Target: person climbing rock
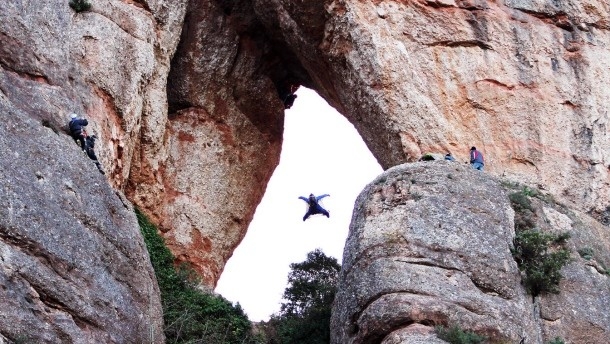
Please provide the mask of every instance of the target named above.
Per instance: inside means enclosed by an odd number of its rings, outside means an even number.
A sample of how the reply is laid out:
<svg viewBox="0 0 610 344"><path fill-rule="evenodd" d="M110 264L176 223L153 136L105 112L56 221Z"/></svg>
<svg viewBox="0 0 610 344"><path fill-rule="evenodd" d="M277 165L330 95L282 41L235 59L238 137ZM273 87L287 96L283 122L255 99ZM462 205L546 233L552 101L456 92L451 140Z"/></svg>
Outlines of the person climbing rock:
<svg viewBox="0 0 610 344"><path fill-rule="evenodd" d="M473 146L470 150L470 160L471 166L475 169L482 171L483 171L484 167L484 159L482 153L481 153Z"/></svg>
<svg viewBox="0 0 610 344"><path fill-rule="evenodd" d="M94 161L94 162L100 173L105 174L99 162L94 150L95 142L98 136L94 135L88 136L85 131L84 133L85 137L85 150L89 158Z"/></svg>
<svg viewBox="0 0 610 344"><path fill-rule="evenodd" d="M84 127L88 125L88 121L84 118L78 118L78 115L74 113L70 114L71 119L69 125L70 134L76 143L79 143L82 150L86 152L85 145L85 136L83 133Z"/></svg>
<svg viewBox="0 0 610 344"><path fill-rule="evenodd" d="M455 158L450 154L452 153L447 153L444 158L445 160L450 161L455 161Z"/></svg>
<svg viewBox="0 0 610 344"><path fill-rule="evenodd" d="M308 209L306 213L303 218L303 222L312 215L318 214L322 214L328 218L329 218L329 212L320 205L319 202L322 199L330 195L328 194L324 194L316 197L314 194L310 194L308 198L302 196L298 197L308 203Z"/></svg>
<svg viewBox="0 0 610 344"><path fill-rule="evenodd" d="M290 109L294 103L294 102L297 97L295 93L296 91L299 87L299 85L291 84L288 87L288 91L286 96L284 97L283 101L285 109Z"/></svg>

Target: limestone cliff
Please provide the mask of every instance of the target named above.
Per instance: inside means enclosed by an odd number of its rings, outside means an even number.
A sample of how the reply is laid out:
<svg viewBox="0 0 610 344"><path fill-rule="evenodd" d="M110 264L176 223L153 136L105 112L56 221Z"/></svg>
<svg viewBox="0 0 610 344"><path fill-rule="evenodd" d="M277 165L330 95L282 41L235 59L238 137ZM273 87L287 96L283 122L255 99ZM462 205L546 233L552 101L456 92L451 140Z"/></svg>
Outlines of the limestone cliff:
<svg viewBox="0 0 610 344"><path fill-rule="evenodd" d="M568 244L573 260L560 271L565 276L560 285L560 294L547 293L531 298L521 284L521 274L511 253L515 213L511 207L506 187L497 179L454 162L437 161L402 165L389 169L367 186L357 199L344 254L338 294L334 304L332 325L333 343L442 343L434 333L434 325L457 326L487 336L492 343L545 343L559 336L569 343L604 343L610 335L610 314L605 311L610 305L610 247L610 230L583 214L568 209L546 196L533 197L536 209L536 227L546 232L571 234ZM577 253L584 247L595 253L586 260Z"/></svg>

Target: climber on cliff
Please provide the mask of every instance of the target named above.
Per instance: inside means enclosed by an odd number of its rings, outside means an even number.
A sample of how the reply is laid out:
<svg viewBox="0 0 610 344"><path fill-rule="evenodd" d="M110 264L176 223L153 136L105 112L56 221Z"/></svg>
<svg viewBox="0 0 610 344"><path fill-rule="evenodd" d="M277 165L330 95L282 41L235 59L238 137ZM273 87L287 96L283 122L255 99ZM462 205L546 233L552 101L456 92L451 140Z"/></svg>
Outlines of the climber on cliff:
<svg viewBox="0 0 610 344"><path fill-rule="evenodd" d="M444 158L445 160L450 161L455 161L455 159L452 155L451 153L447 153Z"/></svg>
<svg viewBox="0 0 610 344"><path fill-rule="evenodd" d="M86 131L84 130L83 129L83 134L85 137L85 150L89 158L94 161L95 164L101 174L105 174L99 162L94 150L95 142L98 136L94 135L90 135L92 136L87 135Z"/></svg>
<svg viewBox="0 0 610 344"><path fill-rule="evenodd" d="M473 146L470 150L470 162L472 167L477 170L483 171L484 167L484 159L482 153L481 153Z"/></svg>
<svg viewBox="0 0 610 344"><path fill-rule="evenodd" d="M329 218L329 212L322 207L319 203L320 200L330 195L328 194L324 194L316 197L314 194L310 194L308 198L299 195L299 199L301 199L308 203L308 209L306 213L303 218L304 222L309 216L317 214L322 214L328 218Z"/></svg>
<svg viewBox="0 0 610 344"><path fill-rule="evenodd" d="M285 109L290 109L294 103L294 102L297 97L295 93L299 87L299 85L292 84L290 85L289 86L289 94L285 97L284 102Z"/></svg>
<svg viewBox="0 0 610 344"><path fill-rule="evenodd" d="M78 115L74 113L70 114L71 119L68 125L69 126L70 134L76 143L79 143L82 150L86 152L85 143L85 137L83 133L84 127L88 125L88 121L84 118L78 118Z"/></svg>

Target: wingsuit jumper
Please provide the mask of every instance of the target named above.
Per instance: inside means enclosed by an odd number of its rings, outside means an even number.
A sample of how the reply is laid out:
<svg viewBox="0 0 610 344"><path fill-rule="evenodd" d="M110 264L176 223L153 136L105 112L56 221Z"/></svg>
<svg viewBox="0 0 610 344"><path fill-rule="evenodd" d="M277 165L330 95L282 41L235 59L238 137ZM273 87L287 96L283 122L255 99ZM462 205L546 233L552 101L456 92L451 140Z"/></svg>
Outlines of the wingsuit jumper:
<svg viewBox="0 0 610 344"><path fill-rule="evenodd" d="M78 118L77 114L73 113L70 115L71 119L69 123L69 127L71 136L75 142L79 143L82 150L86 152L85 145L85 136L83 132L84 131L84 127L88 125L88 121L83 118Z"/></svg>
<svg viewBox="0 0 610 344"><path fill-rule="evenodd" d="M323 198L329 196L329 194L324 194L319 196L315 196L311 193L308 198L302 196L298 197L308 203L308 209L306 213L303 218L304 222L309 216L317 214L322 214L328 218L329 218L329 212L319 205L319 201Z"/></svg>

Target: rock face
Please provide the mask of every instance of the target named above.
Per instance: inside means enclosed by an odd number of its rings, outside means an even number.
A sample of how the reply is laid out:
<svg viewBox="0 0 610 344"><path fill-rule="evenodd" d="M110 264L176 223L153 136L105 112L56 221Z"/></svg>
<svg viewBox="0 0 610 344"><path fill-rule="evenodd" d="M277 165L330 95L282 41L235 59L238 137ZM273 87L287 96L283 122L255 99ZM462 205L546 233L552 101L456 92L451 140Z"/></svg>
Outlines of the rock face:
<svg viewBox="0 0 610 344"><path fill-rule="evenodd" d="M39 121L30 118L10 104L4 95L0 94L0 196L0 337L14 342L55 343L164 343L162 312L157 285L132 207L109 186L106 180L70 139L40 125Z"/></svg>
<svg viewBox="0 0 610 344"><path fill-rule="evenodd" d="M422 153L451 151L460 161L466 160L469 147L476 145L487 157L486 171L531 184L540 184L565 202L610 224L610 161L607 101L610 89L600 86L610 83L610 9L606 0L527 1L443 0L382 1L310 0L95 0L90 11L75 13L65 0L0 2L0 94L2 117L6 130L4 149L25 158L34 147L22 144L24 136L15 129L23 125L42 136L35 143L48 149L38 153L57 168L84 176L97 173L64 134L68 113L85 114L90 121L89 130L100 138L97 148L109 185L123 193L158 224L178 260L192 263L208 286L213 288L227 260L242 239L279 158L282 139L283 103L288 85L297 84L314 89L352 122L384 168L419 159ZM43 195L31 192L51 206L66 186L58 178ZM42 247L51 244L20 235L0 241L28 247L30 240ZM427 329L415 324L394 333L398 338L409 332L427 337ZM34 175L42 168L27 162L17 174ZM27 224L12 224L9 233L30 233ZM132 215L123 225L139 240ZM496 335L515 339L520 330L503 330ZM509 302L520 303L518 295L497 292ZM17 196L6 188L0 196L8 202ZM59 213L58 221L69 223L72 212ZM95 200L99 215L111 205ZM6 156L2 172L15 169ZM39 198L23 199L23 204L37 204ZM60 151L73 156L57 160ZM511 308L515 317L526 311Z"/></svg>
<svg viewBox="0 0 610 344"><path fill-rule="evenodd" d="M558 233L569 232L573 237L568 241L573 261L561 270L564 277L560 285L560 294L542 294L533 299L522 286L519 269L510 251L514 234L514 212L509 202L508 193L498 180L457 163L436 161L402 165L389 169L367 186L357 199L344 254L339 289L333 308L332 330L334 343L426 343L443 342L436 338L433 327L437 325L456 326L488 337L494 342L519 343L524 337L527 343L544 343L557 337L573 343L602 343L610 336L610 315L604 311L610 304L610 279L603 266L610 266L610 234L607 228L584 215L573 212L553 202L534 201L540 214L536 221L540 230ZM576 251L588 246L596 253L592 260L583 260Z"/></svg>
<svg viewBox="0 0 610 344"><path fill-rule="evenodd" d="M308 1L254 0L258 15L271 32L280 32L311 77L312 83L303 83L315 89L352 122L384 168L417 159L427 152L449 151L461 161L467 161L469 146L476 146L485 154L488 172L507 175L524 182L542 184L555 194L578 205L584 210L601 214L610 202L609 171L610 160L607 100L610 90L599 84L610 79L610 7L605 0L542 1L428 0L398 1Z"/></svg>
<svg viewBox="0 0 610 344"><path fill-rule="evenodd" d="M171 56L177 44L185 10L185 1L94 1L90 11L78 13L73 11L65 0L52 0L40 2L2 1L0 5L0 338L16 341L55 343L126 343L163 342L162 317L158 289L133 211L126 201L122 202L110 185L123 189L130 174L132 161L139 157L148 131L163 127L167 117L165 85ZM86 115L90 122L89 132L100 137L96 150L107 173L105 179L65 133L65 126L70 112Z"/></svg>
<svg viewBox="0 0 610 344"><path fill-rule="evenodd" d="M256 26L243 18L242 12L248 12L247 4L224 7L209 1L190 1L181 41L173 61L168 83L169 117L166 132L159 131L159 135L165 135L165 148L167 157L159 167L158 179L130 180L129 196L150 212L159 224L174 254L181 261L190 262L200 273L206 286L215 285L226 262L243 237L274 169L279 162L283 125L283 108L272 80L257 69L263 64L261 48L256 44L267 44L258 37L240 37L238 25Z"/></svg>
<svg viewBox="0 0 610 344"><path fill-rule="evenodd" d="M294 83L315 89L353 123L384 168L417 159L425 152L451 151L459 160L467 161L469 148L475 145L485 153L488 172L506 175L523 182L538 184L600 218L608 215L610 200L609 154L608 113L603 104L610 91L598 85L609 79L610 49L609 10L607 3L601 0L571 1L550 4L540 1L378 1L374 2L258 0L224 1L193 0L189 4L180 43L172 63L168 86L170 118L166 129L149 130L151 143L144 143L142 167L131 172L128 195L160 224L179 258L194 263L209 285L214 285L228 257L242 238L272 170L277 163L281 141L282 107L277 95L284 95L286 84ZM237 202L231 194L241 195Z"/></svg>

